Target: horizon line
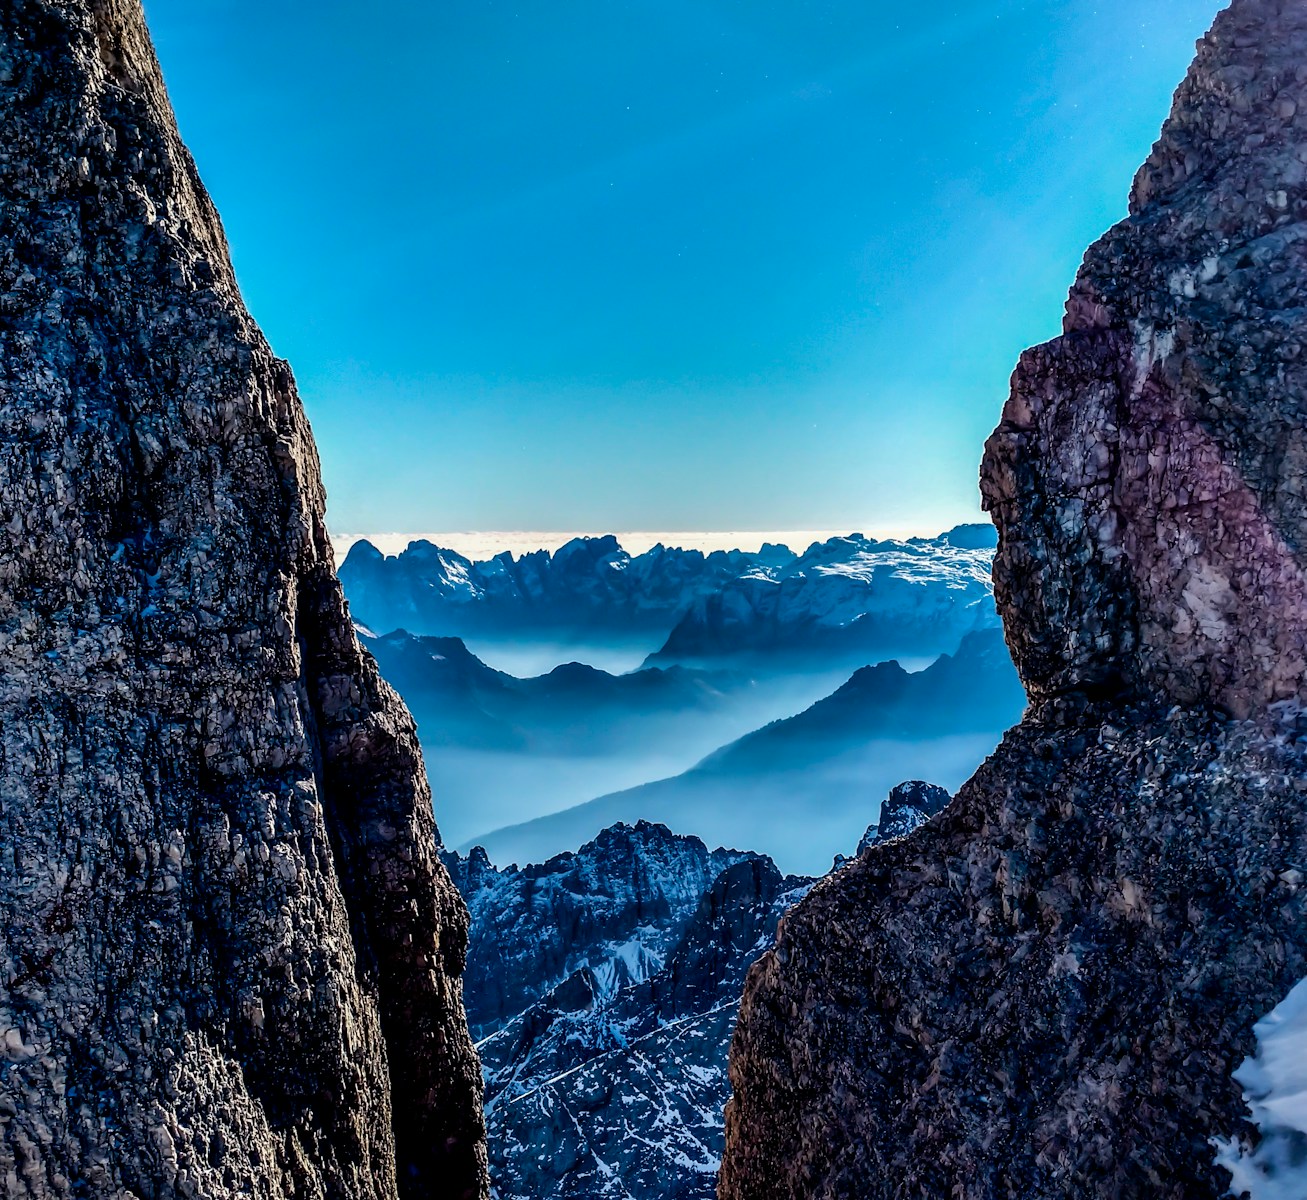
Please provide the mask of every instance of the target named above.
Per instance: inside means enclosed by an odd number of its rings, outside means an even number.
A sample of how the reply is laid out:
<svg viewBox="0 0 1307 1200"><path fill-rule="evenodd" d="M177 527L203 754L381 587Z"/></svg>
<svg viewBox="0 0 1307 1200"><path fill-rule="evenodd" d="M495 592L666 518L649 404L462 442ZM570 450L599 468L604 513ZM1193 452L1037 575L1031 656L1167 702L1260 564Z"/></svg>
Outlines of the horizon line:
<svg viewBox="0 0 1307 1200"><path fill-rule="evenodd" d="M865 524L860 528L724 530L485 530L348 533L329 531L337 566L356 542L367 541L387 557L399 554L413 542L426 541L476 561L486 561L507 550L515 556L542 550L554 552L573 539L614 536L625 551L635 556L660 544L668 548L703 551L732 550L756 553L764 543L783 545L794 551L837 537L859 536L879 540L901 540L938 537L961 525L990 523L982 512L970 520L957 521L942 528L917 524Z"/></svg>

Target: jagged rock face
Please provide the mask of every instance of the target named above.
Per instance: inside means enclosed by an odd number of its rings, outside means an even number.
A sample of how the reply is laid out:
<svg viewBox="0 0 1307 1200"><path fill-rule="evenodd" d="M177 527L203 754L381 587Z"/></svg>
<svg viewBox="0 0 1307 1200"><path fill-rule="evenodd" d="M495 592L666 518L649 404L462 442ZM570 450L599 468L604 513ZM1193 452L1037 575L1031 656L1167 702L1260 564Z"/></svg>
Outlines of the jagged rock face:
<svg viewBox="0 0 1307 1200"><path fill-rule="evenodd" d="M1243 1097L1231 1074L1254 1045L1250 1027L1307 972L1307 893L1301 887L1307 852L1307 810L1303 793L1307 721L1264 730L1180 711L1103 736L1107 726L1024 723L943 813L909 837L880 844L820 883L783 922L776 946L750 972L730 1060L733 1088L719 1196L734 1198L1035 1198L1135 1197L1217 1200L1226 1188L1208 1139L1240 1129Z"/></svg>
<svg viewBox="0 0 1307 1200"><path fill-rule="evenodd" d="M1001 533L994 587L1018 667L1035 700L1069 692L1127 693L1186 704L1212 700L1240 717L1276 700L1302 698L1307 657L1307 420L1303 252L1307 191L1307 10L1273 0L1236 0L1204 40L1161 137L1133 185L1130 216L1090 250L1068 301L1064 336L1021 357L1001 424L988 444L981 488Z"/></svg>
<svg viewBox="0 0 1307 1200"><path fill-rule="evenodd" d="M1214 1162L1212 1139L1251 1133L1233 1070L1253 1047L1252 1027L1307 971L1307 723L1301 715L1307 609L1301 587L1305 381L1298 361L1307 277L1299 241L1307 198L1307 13L1300 4L1234 0L1205 40L1160 142L1135 184L1131 216L1091 250L1070 298L1065 336L1022 357L1003 419L988 448L981 483L1000 534L995 593L1033 707L943 813L907 837L876 845L818 886L784 921L775 948L750 971L733 1048L721 1199L1151 1197L1217 1200L1230 1179Z"/></svg>
<svg viewBox="0 0 1307 1200"><path fill-rule="evenodd" d="M727 867L752 855L721 849L710 851L696 838L677 836L664 826L642 821L633 826L619 824L606 829L577 852L557 856L542 864L496 868L479 846L466 857L447 851L443 857L470 910L475 931L465 978L466 1002L474 1036L482 1040L594 960L601 946L614 974L605 986L610 989L641 980L662 964L714 880Z"/></svg>
<svg viewBox="0 0 1307 1200"><path fill-rule="evenodd" d="M497 1194L507 1200L705 1200L713 1194L722 1141L722 1110L728 1093L726 1058L744 973L775 933L777 920L812 881L785 877L763 856L708 850L702 842L644 823L613 826L578 851L541 866L494 868L480 851L446 857L473 914L468 1016L484 1035L481 1050L486 1076L491 1175Z"/></svg>
<svg viewBox="0 0 1307 1200"><path fill-rule="evenodd" d="M241 304L218 219L178 136L137 0L16 0L0 9L0 721L0 1172L7 1196L481 1196L486 1191L478 1071L459 999L467 914L438 859L429 795L410 717L357 645L332 567L316 451L287 366L275 358Z"/></svg>

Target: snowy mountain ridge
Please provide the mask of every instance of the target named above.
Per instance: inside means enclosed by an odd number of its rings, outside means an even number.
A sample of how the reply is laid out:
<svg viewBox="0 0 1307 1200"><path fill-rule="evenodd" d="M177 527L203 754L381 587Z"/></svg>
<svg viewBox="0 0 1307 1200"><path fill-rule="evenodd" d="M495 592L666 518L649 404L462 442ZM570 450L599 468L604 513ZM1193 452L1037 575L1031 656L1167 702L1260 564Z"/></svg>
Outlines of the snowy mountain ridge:
<svg viewBox="0 0 1307 1200"><path fill-rule="evenodd" d="M414 541L399 555L387 557L365 540L354 543L341 568L356 616L373 628L444 636L525 627L566 627L581 617L621 627L659 625L685 608L694 596L754 567L784 562L795 557L787 548L767 545L755 555L737 551L702 552L657 546L633 558L612 535L589 538L575 538L554 551L542 550L518 556L506 551L484 561L475 561L426 541Z"/></svg>
<svg viewBox="0 0 1307 1200"><path fill-rule="evenodd" d="M660 662L779 652L864 654L871 647L932 654L952 650L965 633L996 624L989 578L995 542L990 526L968 524L931 539L879 540L856 534L812 544L801 555L781 545L766 544L757 552L680 550L659 545L640 555L629 555L612 535L573 539L558 549L515 556L507 551L480 563L422 540L413 542L399 555L387 557L365 540L354 543L340 570L355 618L372 630L448 636L640 634Z"/></svg>
<svg viewBox="0 0 1307 1200"><path fill-rule="evenodd" d="M812 545L804 554L782 564L753 567L713 591L697 595L650 662L694 662L760 654L790 656L825 651L857 655L880 650L928 655L953 650L965 634L997 625L990 579L994 547L993 530L987 526L964 526L932 539L881 541L853 535Z"/></svg>
<svg viewBox="0 0 1307 1200"><path fill-rule="evenodd" d="M709 1200L713 1195L724 1135L723 1110L731 1089L725 1067L743 981L750 964L772 944L779 920L817 880L784 874L764 855L717 849L648 821L608 828L578 851L536 866L495 868L482 850L443 856L472 913L467 1004L483 1065L492 1180L498 1200ZM879 839L902 835L940 810L948 793L916 781L896 788L881 810ZM858 852L879 836L873 825Z"/></svg>

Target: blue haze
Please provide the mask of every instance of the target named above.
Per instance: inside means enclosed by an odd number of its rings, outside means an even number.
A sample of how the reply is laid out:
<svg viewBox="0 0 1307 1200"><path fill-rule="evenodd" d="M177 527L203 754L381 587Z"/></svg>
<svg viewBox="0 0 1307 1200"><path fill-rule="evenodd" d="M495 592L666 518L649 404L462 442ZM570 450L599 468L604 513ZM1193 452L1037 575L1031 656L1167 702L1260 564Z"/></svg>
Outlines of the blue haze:
<svg viewBox="0 0 1307 1200"><path fill-rule="evenodd" d="M1208 0L1124 0L916 4L801 0L553 0L538 2L147 0L147 10L184 135L224 216L246 298L279 353L291 358L320 443L335 529L735 529L945 527L976 512L975 469L1019 350L1058 332L1063 298L1085 245L1124 213L1128 184L1217 5Z"/></svg>

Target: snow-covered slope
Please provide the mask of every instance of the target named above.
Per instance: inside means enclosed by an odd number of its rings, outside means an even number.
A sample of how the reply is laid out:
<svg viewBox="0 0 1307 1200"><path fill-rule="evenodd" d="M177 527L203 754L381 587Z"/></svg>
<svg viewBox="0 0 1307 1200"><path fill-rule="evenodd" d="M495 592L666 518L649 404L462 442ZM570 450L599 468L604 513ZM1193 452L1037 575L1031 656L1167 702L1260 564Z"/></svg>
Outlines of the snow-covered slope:
<svg viewBox="0 0 1307 1200"><path fill-rule="evenodd" d="M809 880L785 880L770 862L757 854L707 849L701 840L673 835L666 827L643 823L611 827L578 851L536 866L495 868L479 849L466 856L446 852L445 861L469 906L472 927L464 998L483 1063L493 1185L500 1200L601 1200L698 1200L712 1195L723 1134L722 1111L729 1089L724 1066L746 965L771 942L779 915L804 892Z"/></svg>
<svg viewBox="0 0 1307 1200"><path fill-rule="evenodd" d="M1216 1142L1216 1161L1232 1173L1230 1195L1248 1194L1252 1200L1303 1200L1307 1195L1307 980L1300 981L1279 1005L1254 1026L1258 1051L1243 1062L1233 1076L1243 1086L1252 1124L1256 1125L1260 1139L1255 1147L1239 1139Z"/></svg>

